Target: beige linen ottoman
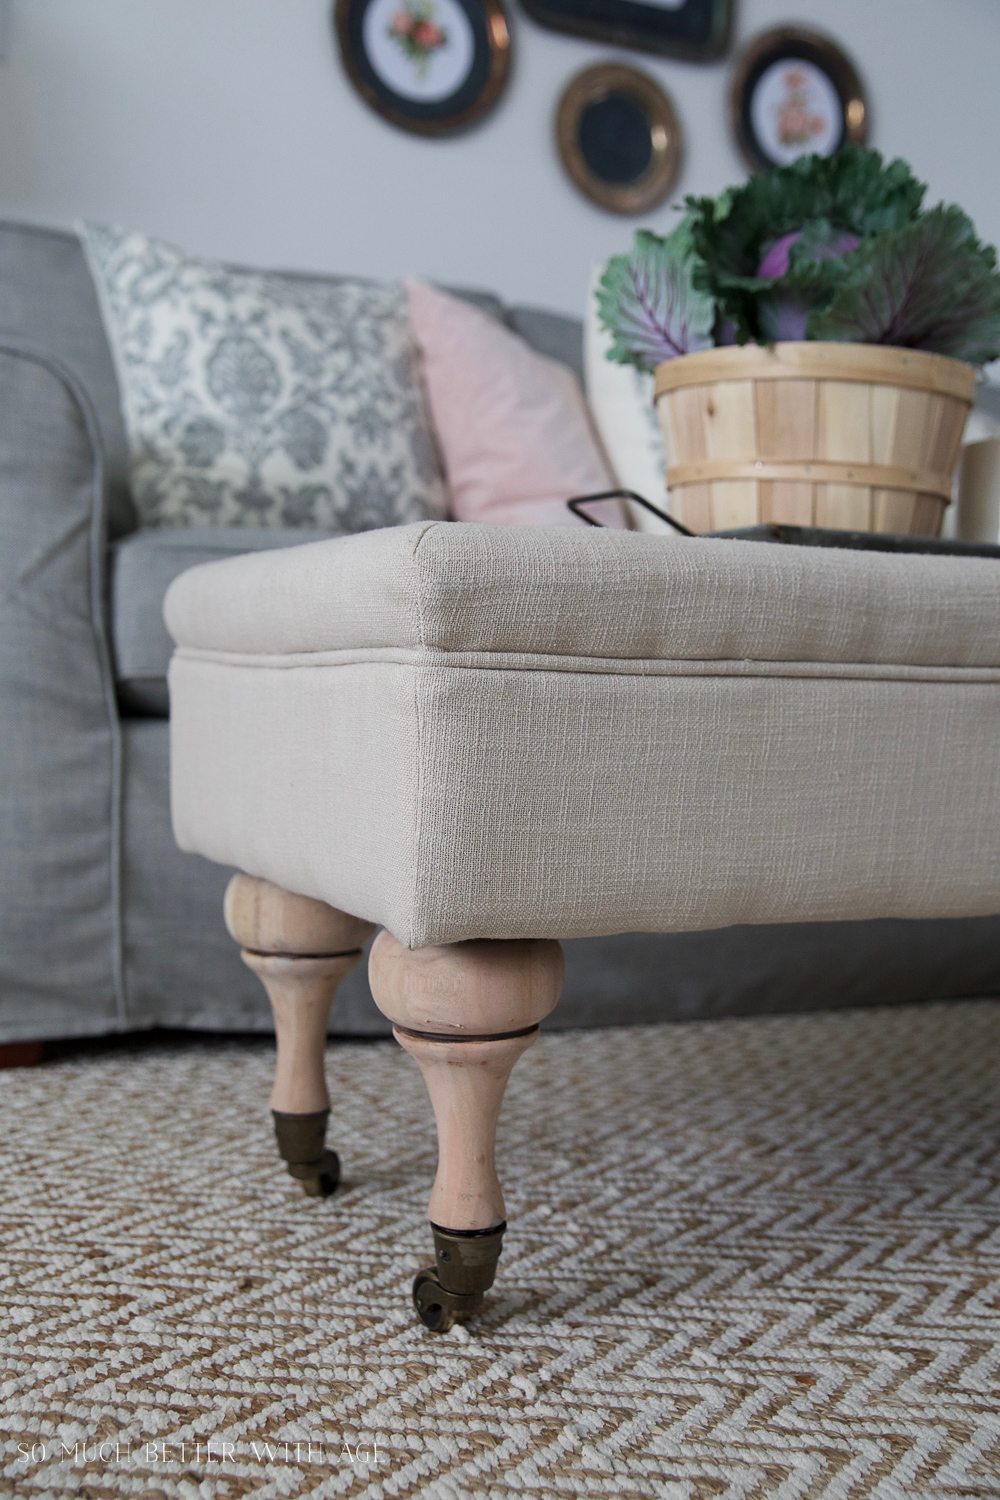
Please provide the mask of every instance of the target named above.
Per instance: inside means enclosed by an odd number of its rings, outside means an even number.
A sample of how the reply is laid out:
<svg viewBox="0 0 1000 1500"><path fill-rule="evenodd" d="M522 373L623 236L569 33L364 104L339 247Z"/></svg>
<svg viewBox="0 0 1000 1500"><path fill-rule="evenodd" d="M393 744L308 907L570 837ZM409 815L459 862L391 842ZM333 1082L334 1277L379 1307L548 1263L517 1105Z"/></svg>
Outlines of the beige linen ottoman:
<svg viewBox="0 0 1000 1500"><path fill-rule="evenodd" d="M166 619L177 646L170 671L173 821L178 845L241 870L227 892L227 924L271 996L279 1048L272 1105L281 1155L309 1193L335 1188L339 1163L323 1142L328 1108L322 1050L334 990L377 924L369 971L375 1000L424 1071L439 1126L439 1167L429 1206L437 1261L417 1277L413 1300L426 1326L442 1330L473 1312L493 1280L505 1219L493 1158L496 1121L509 1071L559 997L562 937L796 921L988 915L1000 911L1000 569L990 560L833 550L564 528L506 528L431 522L203 565L178 578L167 595Z"/></svg>

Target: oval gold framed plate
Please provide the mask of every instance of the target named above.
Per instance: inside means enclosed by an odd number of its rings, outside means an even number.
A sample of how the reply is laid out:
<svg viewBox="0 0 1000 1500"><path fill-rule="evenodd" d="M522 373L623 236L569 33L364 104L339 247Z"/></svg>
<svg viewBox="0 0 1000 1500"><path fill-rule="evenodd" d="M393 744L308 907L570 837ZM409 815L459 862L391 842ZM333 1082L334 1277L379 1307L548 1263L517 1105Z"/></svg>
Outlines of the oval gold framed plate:
<svg viewBox="0 0 1000 1500"><path fill-rule="evenodd" d="M588 67L571 80L560 100L555 121L558 150L569 177L586 197L607 211L623 215L640 215L661 204L676 183L683 155L683 137L677 116L669 97L651 77L630 66L611 62Z"/></svg>
<svg viewBox="0 0 1000 1500"><path fill-rule="evenodd" d="M869 110L861 81L850 59L829 37L806 27L778 27L761 34L748 45L738 62L730 88L730 122L740 150L752 172L788 165L797 157L814 151L828 157L846 143L863 144L867 138Z"/></svg>
<svg viewBox="0 0 1000 1500"><path fill-rule="evenodd" d="M465 129L480 119L496 103L506 84L510 66L510 29L503 0L334 0L334 27L345 72L362 98L387 121L404 130L426 136L445 135Z"/></svg>

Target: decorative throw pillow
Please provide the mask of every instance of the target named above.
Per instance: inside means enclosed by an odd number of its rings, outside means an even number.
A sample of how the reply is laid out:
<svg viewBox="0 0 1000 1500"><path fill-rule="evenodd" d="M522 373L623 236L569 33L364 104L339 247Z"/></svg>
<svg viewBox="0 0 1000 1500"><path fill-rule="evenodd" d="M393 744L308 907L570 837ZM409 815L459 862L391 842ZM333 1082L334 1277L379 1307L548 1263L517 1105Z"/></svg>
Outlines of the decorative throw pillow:
<svg viewBox="0 0 1000 1500"><path fill-rule="evenodd" d="M583 525L566 507L565 499L614 487L593 434L577 379L565 365L536 353L523 339L475 308L419 281L407 280L413 326L421 353L428 398L445 468L453 515L457 520L507 524ZM604 515L605 524L625 525L621 514Z"/></svg>
<svg viewBox="0 0 1000 1500"><path fill-rule="evenodd" d="M115 228L86 225L79 230L95 280L117 371L131 451L133 498L144 527L222 526L315 527L355 532L443 514L444 493L418 375L406 294L402 287L240 270L192 259L170 245Z"/></svg>
<svg viewBox="0 0 1000 1500"><path fill-rule="evenodd" d="M669 509L665 480L665 457L662 434L654 404L654 376L607 360L606 353L612 338L600 325L595 291L600 269L594 275L588 295L584 329L584 368L587 396L594 420L619 485L638 493L662 509ZM639 529L679 535L641 506L630 504L633 522Z"/></svg>

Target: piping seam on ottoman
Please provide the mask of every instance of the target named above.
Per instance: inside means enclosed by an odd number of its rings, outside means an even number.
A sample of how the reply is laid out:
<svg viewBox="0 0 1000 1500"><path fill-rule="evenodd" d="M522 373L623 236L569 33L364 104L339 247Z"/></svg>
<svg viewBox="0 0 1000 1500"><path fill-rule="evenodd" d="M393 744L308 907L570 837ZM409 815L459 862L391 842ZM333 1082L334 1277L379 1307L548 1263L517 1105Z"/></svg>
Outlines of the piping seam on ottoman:
<svg viewBox="0 0 1000 1500"><path fill-rule="evenodd" d="M544 672L641 677L758 677L887 681L1000 685L1000 667L929 665L903 663L798 661L740 659L626 659L526 653L470 652L384 647L322 651L285 655L247 654L183 647L175 651L177 658L245 670L298 670L382 664L458 670L518 672ZM413 705L419 722L419 704Z"/></svg>

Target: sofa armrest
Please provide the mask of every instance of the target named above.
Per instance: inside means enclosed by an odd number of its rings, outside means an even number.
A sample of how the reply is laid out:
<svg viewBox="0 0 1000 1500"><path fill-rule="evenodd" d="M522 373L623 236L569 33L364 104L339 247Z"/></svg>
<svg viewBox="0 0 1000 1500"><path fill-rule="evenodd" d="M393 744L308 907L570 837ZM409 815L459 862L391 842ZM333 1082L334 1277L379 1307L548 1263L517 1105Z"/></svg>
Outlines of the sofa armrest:
<svg viewBox="0 0 1000 1500"><path fill-rule="evenodd" d="M113 686L104 598L106 495L101 441L91 404L77 377L45 353L8 340L0 343L0 713L0 1041L113 1030L124 1022L119 893L120 736Z"/></svg>

